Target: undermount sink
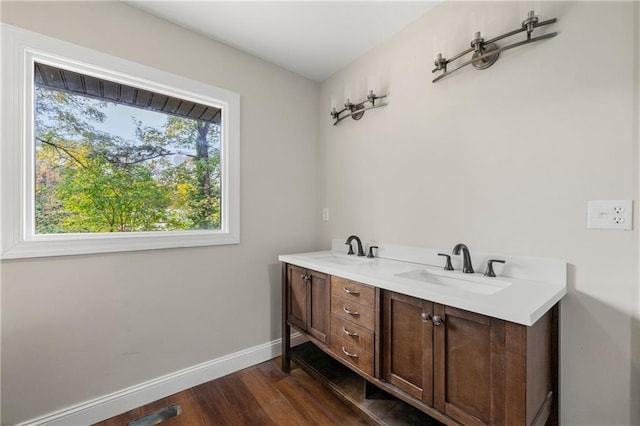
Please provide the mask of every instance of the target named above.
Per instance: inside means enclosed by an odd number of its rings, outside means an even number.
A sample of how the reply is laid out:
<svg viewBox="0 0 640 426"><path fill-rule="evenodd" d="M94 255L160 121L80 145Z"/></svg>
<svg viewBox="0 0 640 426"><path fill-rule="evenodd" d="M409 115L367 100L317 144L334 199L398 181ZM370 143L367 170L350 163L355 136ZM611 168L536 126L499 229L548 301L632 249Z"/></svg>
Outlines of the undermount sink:
<svg viewBox="0 0 640 426"><path fill-rule="evenodd" d="M489 278L479 277L472 274L468 277L459 275L455 276L436 272L425 268L422 268L394 275L395 276L422 282L429 284L458 289L478 294L488 295L496 293L511 285L510 282Z"/></svg>
<svg viewBox="0 0 640 426"><path fill-rule="evenodd" d="M326 255L319 256L315 259L322 261L335 264L347 266L354 265L359 265L372 262L374 260L369 258L343 255L335 254L328 254Z"/></svg>

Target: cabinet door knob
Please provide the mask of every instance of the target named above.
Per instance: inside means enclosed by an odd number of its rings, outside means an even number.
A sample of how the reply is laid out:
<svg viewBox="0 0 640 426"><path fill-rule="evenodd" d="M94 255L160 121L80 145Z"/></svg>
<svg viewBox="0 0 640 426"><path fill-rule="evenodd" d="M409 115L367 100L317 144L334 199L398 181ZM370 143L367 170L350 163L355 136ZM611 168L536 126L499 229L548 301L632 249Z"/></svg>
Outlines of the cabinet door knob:
<svg viewBox="0 0 640 426"><path fill-rule="evenodd" d="M346 314L354 316L359 316L359 313L356 311L352 311L347 308L348 307L343 306L343 310Z"/></svg>
<svg viewBox="0 0 640 426"><path fill-rule="evenodd" d="M444 321L445 320L441 317L437 315L434 315L432 319L433 324L437 326L441 325Z"/></svg>
<svg viewBox="0 0 640 426"><path fill-rule="evenodd" d="M345 286L343 286L343 291L348 294L358 296L360 295L360 292L356 290L351 290Z"/></svg>
<svg viewBox="0 0 640 426"><path fill-rule="evenodd" d="M348 331L344 326L342 329L343 333L349 336L354 338L358 338L359 336L356 332L352 332Z"/></svg>
<svg viewBox="0 0 640 426"><path fill-rule="evenodd" d="M431 320L431 315L428 313L424 313L424 311L421 315L421 317L423 321L427 321Z"/></svg>
<svg viewBox="0 0 640 426"><path fill-rule="evenodd" d="M349 353L345 347L342 347L342 350L345 355L352 358L358 358L359 356L357 354Z"/></svg>

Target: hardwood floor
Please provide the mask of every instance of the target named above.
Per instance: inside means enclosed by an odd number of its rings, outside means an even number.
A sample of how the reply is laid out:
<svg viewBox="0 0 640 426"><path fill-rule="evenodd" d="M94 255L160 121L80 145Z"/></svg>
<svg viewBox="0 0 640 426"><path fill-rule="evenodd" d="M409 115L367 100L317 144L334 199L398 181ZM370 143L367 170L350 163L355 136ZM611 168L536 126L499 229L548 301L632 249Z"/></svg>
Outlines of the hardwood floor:
<svg viewBox="0 0 640 426"><path fill-rule="evenodd" d="M366 423L322 385L293 363L291 373L287 375L280 370L280 357L184 391L96 424L98 426L121 426L173 404L180 404L182 412L178 416L162 421L161 426L249 425L361 425Z"/></svg>

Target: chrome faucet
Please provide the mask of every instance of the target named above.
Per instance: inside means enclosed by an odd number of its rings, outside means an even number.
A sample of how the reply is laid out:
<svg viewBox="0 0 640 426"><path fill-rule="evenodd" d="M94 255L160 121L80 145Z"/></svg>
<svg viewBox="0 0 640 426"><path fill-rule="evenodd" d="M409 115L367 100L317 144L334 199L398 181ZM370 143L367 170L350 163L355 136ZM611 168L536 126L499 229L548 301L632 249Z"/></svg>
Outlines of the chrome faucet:
<svg viewBox="0 0 640 426"><path fill-rule="evenodd" d="M358 252L357 256L365 256L365 254L363 248L362 243L359 237L355 235L352 235L347 238L346 243L344 244L349 245L349 250L348 255L353 255L354 253L353 248L351 244L353 240L355 240L357 244L358 248Z"/></svg>
<svg viewBox="0 0 640 426"><path fill-rule="evenodd" d="M474 273L474 271L468 247L462 243L458 243L453 249L452 254L456 255L460 255L460 250L462 250L463 260L463 268L462 273Z"/></svg>

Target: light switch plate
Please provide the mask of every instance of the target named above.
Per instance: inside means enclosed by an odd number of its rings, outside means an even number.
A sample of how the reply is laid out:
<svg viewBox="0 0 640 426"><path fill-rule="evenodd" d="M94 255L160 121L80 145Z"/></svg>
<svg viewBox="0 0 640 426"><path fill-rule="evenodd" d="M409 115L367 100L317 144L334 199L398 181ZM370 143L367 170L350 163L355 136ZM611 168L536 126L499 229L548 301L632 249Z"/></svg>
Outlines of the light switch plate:
<svg viewBox="0 0 640 426"><path fill-rule="evenodd" d="M587 229L602 229L629 230L633 229L633 200L597 200L588 202L587 225Z"/></svg>

